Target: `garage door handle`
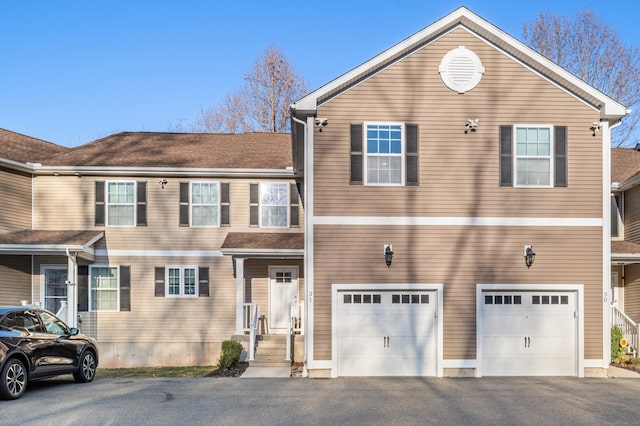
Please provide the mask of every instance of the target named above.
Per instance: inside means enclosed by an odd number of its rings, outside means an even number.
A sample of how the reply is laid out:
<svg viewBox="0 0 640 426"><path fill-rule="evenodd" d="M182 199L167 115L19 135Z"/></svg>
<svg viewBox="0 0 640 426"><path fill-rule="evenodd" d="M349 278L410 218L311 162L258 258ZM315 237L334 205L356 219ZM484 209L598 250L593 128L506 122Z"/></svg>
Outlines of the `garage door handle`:
<svg viewBox="0 0 640 426"><path fill-rule="evenodd" d="M524 346L525 348L530 347L530 337L526 337L525 335L524 340Z"/></svg>

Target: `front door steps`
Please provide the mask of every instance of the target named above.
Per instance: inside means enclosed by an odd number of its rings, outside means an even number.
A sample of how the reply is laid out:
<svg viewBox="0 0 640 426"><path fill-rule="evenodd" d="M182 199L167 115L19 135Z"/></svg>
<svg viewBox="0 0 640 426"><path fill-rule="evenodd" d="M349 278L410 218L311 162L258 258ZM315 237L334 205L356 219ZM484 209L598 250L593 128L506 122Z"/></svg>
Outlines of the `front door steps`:
<svg viewBox="0 0 640 426"><path fill-rule="evenodd" d="M250 361L250 366L255 367L291 367L291 361L286 361L286 341L287 335L259 335L258 338L257 346L253 361Z"/></svg>

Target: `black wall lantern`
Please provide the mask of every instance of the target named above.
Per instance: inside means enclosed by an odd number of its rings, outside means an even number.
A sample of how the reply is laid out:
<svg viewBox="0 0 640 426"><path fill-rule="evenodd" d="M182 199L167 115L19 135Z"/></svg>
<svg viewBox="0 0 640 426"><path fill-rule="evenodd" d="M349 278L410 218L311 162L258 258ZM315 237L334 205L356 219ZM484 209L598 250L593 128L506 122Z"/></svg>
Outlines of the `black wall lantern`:
<svg viewBox="0 0 640 426"><path fill-rule="evenodd" d="M525 245L524 248L524 253L525 263L528 269L531 267L534 262L536 254L533 250L531 245Z"/></svg>
<svg viewBox="0 0 640 426"><path fill-rule="evenodd" d="M384 254L385 262L388 269L391 265L393 257L392 245L388 244L389 245L385 245Z"/></svg>

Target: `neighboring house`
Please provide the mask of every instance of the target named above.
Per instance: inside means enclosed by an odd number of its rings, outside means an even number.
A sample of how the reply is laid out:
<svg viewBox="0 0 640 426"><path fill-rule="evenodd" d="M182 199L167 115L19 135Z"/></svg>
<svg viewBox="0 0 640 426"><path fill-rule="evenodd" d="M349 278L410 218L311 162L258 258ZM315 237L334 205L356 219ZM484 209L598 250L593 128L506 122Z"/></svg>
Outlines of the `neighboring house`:
<svg viewBox="0 0 640 426"><path fill-rule="evenodd" d="M615 148L611 150L611 291L609 297L612 308L614 324L619 325L630 342L632 350L636 352L640 349L638 335L638 323L640 323L640 150L640 146L633 148Z"/></svg>
<svg viewBox="0 0 640 426"><path fill-rule="evenodd" d="M292 166L290 134L252 133L234 135L206 134L148 133L118 133L79 147L45 155L26 151L14 160L0 160L3 181L19 194L11 204L0 206L2 232L0 236L0 293L2 304L37 303L60 314L69 322L99 340L102 367L216 364L222 342L233 337L248 342L250 312L256 313L264 334L288 333L290 314L303 289L303 214ZM9 157L0 147L0 157Z"/></svg>
<svg viewBox="0 0 640 426"><path fill-rule="evenodd" d="M463 7L292 104L295 172L304 179L305 209L305 358L309 377L392 375L423 376L571 376L602 375L610 362L610 232L610 131L627 113L626 108Z"/></svg>

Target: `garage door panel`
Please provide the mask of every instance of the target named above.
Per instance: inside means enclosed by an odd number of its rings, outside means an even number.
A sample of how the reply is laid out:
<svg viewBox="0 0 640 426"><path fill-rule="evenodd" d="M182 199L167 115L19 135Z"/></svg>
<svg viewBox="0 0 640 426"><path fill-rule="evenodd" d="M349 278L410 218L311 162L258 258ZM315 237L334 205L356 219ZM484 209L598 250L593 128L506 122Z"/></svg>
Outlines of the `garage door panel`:
<svg viewBox="0 0 640 426"><path fill-rule="evenodd" d="M482 348L481 358L483 375L510 376L577 375L577 334L576 299L575 293L571 292L541 291L533 292L488 291L483 293L481 342Z"/></svg>
<svg viewBox="0 0 640 426"><path fill-rule="evenodd" d="M397 291L371 292L380 296L375 299L370 296L369 301L377 300L379 303L363 303L365 291L360 295L347 291L338 294L338 340L337 344L338 360L338 375L345 376L420 376L437 375L437 344L436 291Z"/></svg>

